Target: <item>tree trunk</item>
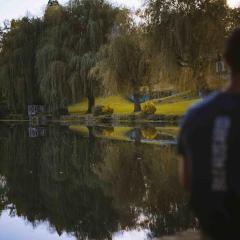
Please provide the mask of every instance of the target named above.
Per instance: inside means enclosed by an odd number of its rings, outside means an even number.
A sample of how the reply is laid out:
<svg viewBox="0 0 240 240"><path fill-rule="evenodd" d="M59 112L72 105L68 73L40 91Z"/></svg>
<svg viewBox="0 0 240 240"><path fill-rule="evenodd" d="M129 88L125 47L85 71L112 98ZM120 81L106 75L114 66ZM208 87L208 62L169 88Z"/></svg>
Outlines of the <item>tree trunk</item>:
<svg viewBox="0 0 240 240"><path fill-rule="evenodd" d="M89 136L89 142L92 143L93 143L95 138L94 132L94 128L95 127L91 126L86 127L88 128Z"/></svg>
<svg viewBox="0 0 240 240"><path fill-rule="evenodd" d="M92 110L95 105L95 97L93 95L89 95L91 96L88 96L88 109L87 113L90 113L88 114L92 113Z"/></svg>
<svg viewBox="0 0 240 240"><path fill-rule="evenodd" d="M138 91L134 91L134 95L133 93L134 99L134 112L141 112L141 108L140 97L140 93Z"/></svg>
<svg viewBox="0 0 240 240"><path fill-rule="evenodd" d="M142 136L141 129L142 128L139 127L135 128L135 144L137 145L141 143Z"/></svg>
<svg viewBox="0 0 240 240"><path fill-rule="evenodd" d="M96 150L95 132L95 127L91 126L86 127L88 128L89 134L88 141L87 150L86 148L87 152L88 159L91 163L94 158L94 157Z"/></svg>

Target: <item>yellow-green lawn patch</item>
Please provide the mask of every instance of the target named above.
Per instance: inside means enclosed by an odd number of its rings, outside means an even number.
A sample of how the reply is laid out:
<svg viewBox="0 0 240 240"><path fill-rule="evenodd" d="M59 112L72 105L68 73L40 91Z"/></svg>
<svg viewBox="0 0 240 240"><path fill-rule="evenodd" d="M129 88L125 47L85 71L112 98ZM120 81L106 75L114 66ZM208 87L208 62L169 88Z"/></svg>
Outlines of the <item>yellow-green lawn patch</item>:
<svg viewBox="0 0 240 240"><path fill-rule="evenodd" d="M129 114L133 113L134 105L132 102L123 97L119 96L113 96L109 97L100 97L96 99L96 105L99 105L108 106L114 109L114 114ZM156 114L169 115L179 115L179 116L183 115L192 104L196 103L200 99L195 99L193 100L183 100L173 103L155 103L157 109ZM86 113L87 109L87 100L84 100L84 101L68 107L68 110L70 114L78 114L82 115Z"/></svg>

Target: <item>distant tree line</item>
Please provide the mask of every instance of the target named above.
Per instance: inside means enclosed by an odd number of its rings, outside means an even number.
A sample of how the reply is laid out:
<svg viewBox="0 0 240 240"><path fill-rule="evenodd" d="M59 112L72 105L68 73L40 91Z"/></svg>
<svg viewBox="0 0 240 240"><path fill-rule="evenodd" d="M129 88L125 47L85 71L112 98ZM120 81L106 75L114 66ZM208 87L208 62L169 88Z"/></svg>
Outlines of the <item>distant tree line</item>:
<svg viewBox="0 0 240 240"><path fill-rule="evenodd" d="M222 54L226 38L235 27L239 26L240 20L240 8L230 9L227 5L226 0L173 0L169 1L161 0L146 0L146 7L142 10L137 12L140 23L136 23L135 18L130 10L116 7L105 0L72 0L65 6L55 5L47 6L43 19L25 17L19 20L13 20L0 30L0 99L8 108L11 113L26 113L28 104L46 104L52 112L57 113L71 104L76 103L84 98L88 99L88 113L95 104L95 97L104 94L126 93L134 96L134 111L141 111L140 98L140 89L144 86L149 86L156 83L169 83L178 88L197 90L208 87L211 82L222 84L216 73L215 63Z"/></svg>

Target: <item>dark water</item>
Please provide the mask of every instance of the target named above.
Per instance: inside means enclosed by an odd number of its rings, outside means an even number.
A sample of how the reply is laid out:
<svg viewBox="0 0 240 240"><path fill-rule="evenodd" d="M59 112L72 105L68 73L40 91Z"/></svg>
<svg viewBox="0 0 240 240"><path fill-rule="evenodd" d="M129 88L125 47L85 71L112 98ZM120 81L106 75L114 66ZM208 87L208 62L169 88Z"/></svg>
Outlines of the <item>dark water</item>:
<svg viewBox="0 0 240 240"><path fill-rule="evenodd" d="M0 240L22 240L93 239L97 240L108 239L120 240L131 239L143 240L153 237L158 237L187 229L193 226L193 219L188 206L188 197L183 190L179 181L179 162L176 155L174 136L168 133L153 133L153 129L148 131L156 138L144 137L144 131L138 130L120 129L119 139L104 138L100 128L82 128L83 132L64 126L58 126L54 125L40 128L30 128L25 125L1 124L0 130ZM140 143L151 141L155 144Z"/></svg>

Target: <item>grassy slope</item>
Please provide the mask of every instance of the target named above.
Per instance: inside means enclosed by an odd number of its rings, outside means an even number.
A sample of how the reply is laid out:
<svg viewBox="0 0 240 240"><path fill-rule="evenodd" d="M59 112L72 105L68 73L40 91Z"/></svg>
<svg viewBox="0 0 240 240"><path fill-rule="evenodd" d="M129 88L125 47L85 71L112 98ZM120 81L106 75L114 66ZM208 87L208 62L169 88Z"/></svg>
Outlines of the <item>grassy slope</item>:
<svg viewBox="0 0 240 240"><path fill-rule="evenodd" d="M196 99L192 100L188 100L180 101L175 103L157 104L157 109L156 114L173 115L184 115L184 114L190 106L196 103L197 103L198 100Z"/></svg>
<svg viewBox="0 0 240 240"><path fill-rule="evenodd" d="M117 114L128 114L133 113L133 103L129 101L123 97L119 96L110 96L112 97L98 98L96 99L96 103L97 105L101 105L108 106L114 109L114 113ZM173 115L183 115L190 106L198 101L199 100L195 99L193 100L179 100L178 102L172 103L159 103L155 102L155 104L157 108L157 110L156 114ZM87 109L87 100L85 100L77 104L73 105L68 108L69 113L74 114L82 114L86 113Z"/></svg>

